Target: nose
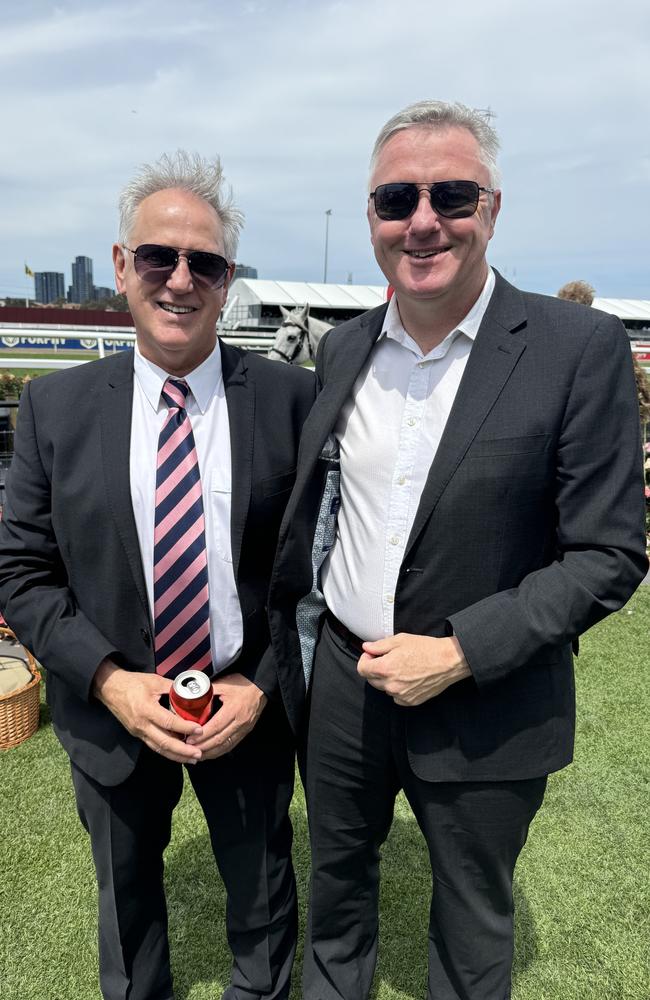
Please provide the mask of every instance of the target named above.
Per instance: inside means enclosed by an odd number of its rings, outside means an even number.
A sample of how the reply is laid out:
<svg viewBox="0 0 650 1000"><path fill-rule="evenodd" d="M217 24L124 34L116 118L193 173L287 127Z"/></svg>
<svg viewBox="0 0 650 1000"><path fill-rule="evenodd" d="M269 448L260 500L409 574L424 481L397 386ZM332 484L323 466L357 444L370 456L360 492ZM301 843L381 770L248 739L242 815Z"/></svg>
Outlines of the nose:
<svg viewBox="0 0 650 1000"><path fill-rule="evenodd" d="M172 273L166 283L167 287L174 292L181 294L192 291L194 287L191 273L186 256L180 253L178 262Z"/></svg>
<svg viewBox="0 0 650 1000"><path fill-rule="evenodd" d="M440 218L431 205L430 192L428 188L421 188L418 193L418 202L416 207L410 218L410 229L415 232L420 233L435 230L440 227Z"/></svg>

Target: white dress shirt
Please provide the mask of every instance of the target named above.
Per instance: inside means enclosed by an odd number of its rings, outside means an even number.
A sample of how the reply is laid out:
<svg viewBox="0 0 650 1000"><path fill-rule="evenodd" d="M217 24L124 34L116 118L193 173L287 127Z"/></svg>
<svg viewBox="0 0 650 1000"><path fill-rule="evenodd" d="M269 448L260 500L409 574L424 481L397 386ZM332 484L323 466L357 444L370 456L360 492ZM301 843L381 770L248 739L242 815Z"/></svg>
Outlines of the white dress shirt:
<svg viewBox="0 0 650 1000"><path fill-rule="evenodd" d="M381 333L333 429L340 448L341 478L341 499L336 538L322 572L322 588L330 611L361 639L373 640L394 634L394 599L399 571L420 499L477 333L494 288L495 278L490 268L481 295L465 318L441 343L425 355L402 325L396 295L389 303Z"/></svg>
<svg viewBox="0 0 650 1000"><path fill-rule="evenodd" d="M186 407L192 426L201 477L205 522L210 604L210 626L212 658L215 669L221 669L233 661L240 651L243 638L243 623L233 572L230 529L231 519L231 452L228 413L223 382L219 343L210 355L198 368L184 377L190 388ZM160 393L169 374L143 357L136 347L134 365L134 379L130 455L130 478L132 502L151 614L153 622L153 561L156 470L158 439L168 411Z"/></svg>

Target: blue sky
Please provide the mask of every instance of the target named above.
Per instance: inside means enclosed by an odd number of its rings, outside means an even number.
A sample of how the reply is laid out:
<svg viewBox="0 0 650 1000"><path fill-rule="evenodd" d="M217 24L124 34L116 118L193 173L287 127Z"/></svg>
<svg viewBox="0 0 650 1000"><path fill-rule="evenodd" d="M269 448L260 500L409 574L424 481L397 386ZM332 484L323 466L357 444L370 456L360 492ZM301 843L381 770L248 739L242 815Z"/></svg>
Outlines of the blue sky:
<svg viewBox="0 0 650 1000"><path fill-rule="evenodd" d="M586 278L601 296L650 298L650 5L640 0L569 0L530 4L508 0L440 4L427 0L361 0L354 2L234 0L142 0L27 2L3 8L0 54L3 148L0 160L0 295L25 295L24 261L34 270L63 270L69 284L71 260L79 253L94 258L96 284L113 284L109 250L116 233L118 191L140 164L178 147L222 156L225 172L247 217L238 259L257 267L261 277L291 280L322 280L326 209L332 209L329 236L329 281L383 284L370 247L365 216L367 165L374 138L385 120L406 104L429 96L491 109L502 143L503 205L489 260L520 287L553 294L567 279Z"/></svg>

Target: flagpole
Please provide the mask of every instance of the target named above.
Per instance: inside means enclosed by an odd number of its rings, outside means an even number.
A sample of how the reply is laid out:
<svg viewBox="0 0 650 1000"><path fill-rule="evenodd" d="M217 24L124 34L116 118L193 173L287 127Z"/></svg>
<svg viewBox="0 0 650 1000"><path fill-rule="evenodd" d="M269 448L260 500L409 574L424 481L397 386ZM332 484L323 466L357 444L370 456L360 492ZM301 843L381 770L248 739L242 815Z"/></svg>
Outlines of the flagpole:
<svg viewBox="0 0 650 1000"><path fill-rule="evenodd" d="M34 298L35 296L35 277L34 273L25 260L24 265L24 272L27 279L31 278L34 283ZM29 309L29 285L28 290L25 299L25 307Z"/></svg>

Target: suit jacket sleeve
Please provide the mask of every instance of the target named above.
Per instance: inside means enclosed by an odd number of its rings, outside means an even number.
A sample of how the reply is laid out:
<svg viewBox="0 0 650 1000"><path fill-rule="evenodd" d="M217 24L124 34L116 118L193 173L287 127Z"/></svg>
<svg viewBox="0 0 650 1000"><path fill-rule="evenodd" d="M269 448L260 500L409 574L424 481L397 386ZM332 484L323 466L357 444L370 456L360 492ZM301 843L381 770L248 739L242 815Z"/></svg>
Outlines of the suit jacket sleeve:
<svg viewBox="0 0 650 1000"><path fill-rule="evenodd" d="M556 558L550 564L525 576L518 586L494 594L450 616L448 622L460 642L478 686L496 681L525 664L546 647L564 646L601 619L623 606L647 571L643 533L643 499L639 413L627 335L617 319L602 316L595 326L576 368L558 438L555 481L549 484L549 502L554 503L556 524Z"/></svg>
<svg viewBox="0 0 650 1000"><path fill-rule="evenodd" d="M314 402L316 391L316 381L312 373L300 368L291 366L282 366L281 371L284 378L284 387L285 399L292 401L292 407L295 435L295 450L291 452L291 445L287 442L287 447L291 453L286 455L287 461L295 467L300 433L305 420ZM268 698L279 702L282 698L275 653L270 642L261 656L237 661L234 669L256 685ZM273 382L273 392L277 392L276 382ZM285 505L288 500L290 488L285 497ZM269 526L265 524L264 531L269 532Z"/></svg>
<svg viewBox="0 0 650 1000"><path fill-rule="evenodd" d="M7 485L7 493L0 530L0 604L7 622L20 638L49 669L58 672L80 698L88 700L93 677L101 661L115 652L114 647L79 610L69 586L64 557L58 547L51 516L51 485L39 448L29 384L22 395L15 435L15 450Z"/></svg>

